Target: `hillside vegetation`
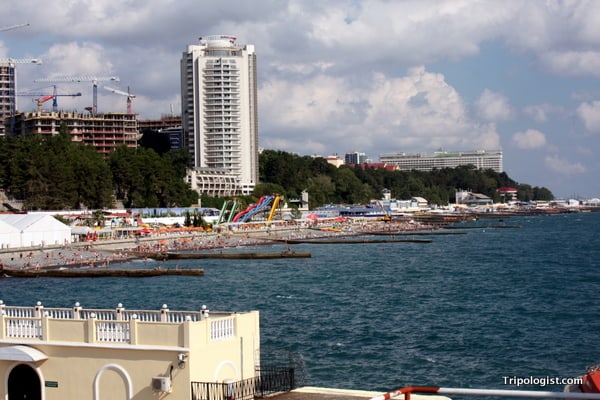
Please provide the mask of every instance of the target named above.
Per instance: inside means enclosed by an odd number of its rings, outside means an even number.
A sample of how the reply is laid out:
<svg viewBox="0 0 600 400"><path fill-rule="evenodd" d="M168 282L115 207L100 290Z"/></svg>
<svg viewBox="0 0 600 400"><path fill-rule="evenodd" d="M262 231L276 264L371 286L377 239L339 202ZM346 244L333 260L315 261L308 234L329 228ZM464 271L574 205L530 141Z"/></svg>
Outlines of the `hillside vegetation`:
<svg viewBox="0 0 600 400"><path fill-rule="evenodd" d="M37 135L0 138L0 187L9 198L22 202L24 210L99 209L116 207L117 202L127 208L164 207L187 207L199 202L198 194L189 189L185 181L186 169L191 161L184 151L156 151L150 147L129 148L122 146L105 158L92 147L71 141L65 127L58 136ZM391 171L358 166L343 166L336 168L323 158L297 155L283 151L265 150L260 154L259 163L260 182L251 196L237 197L242 206L255 202L260 196L277 193L288 199L299 199L303 191L309 192L310 208L332 203L355 204L381 198L384 189L390 190L393 198L408 199L415 196L425 197L431 204L444 205L453 202L456 190L462 189L484 194L499 202L497 188L509 186L517 188L519 200L553 200L550 190L515 182L504 173L497 173L491 170L481 171L472 166L426 172L408 171ZM201 196L201 206L220 208L225 199Z"/></svg>

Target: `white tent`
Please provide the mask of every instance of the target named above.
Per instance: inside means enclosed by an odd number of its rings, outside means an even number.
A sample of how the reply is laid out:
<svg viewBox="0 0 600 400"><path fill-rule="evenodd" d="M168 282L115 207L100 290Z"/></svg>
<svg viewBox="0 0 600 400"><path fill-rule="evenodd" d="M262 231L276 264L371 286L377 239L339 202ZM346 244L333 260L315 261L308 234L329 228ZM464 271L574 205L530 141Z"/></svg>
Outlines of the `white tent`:
<svg viewBox="0 0 600 400"><path fill-rule="evenodd" d="M20 231L15 227L4 221L0 219L0 246L2 249L20 247Z"/></svg>
<svg viewBox="0 0 600 400"><path fill-rule="evenodd" d="M10 247L31 247L51 245L61 245L71 242L71 228L49 215L39 214L4 214L0 216L0 221L9 225L17 230L12 232L18 239L11 242Z"/></svg>

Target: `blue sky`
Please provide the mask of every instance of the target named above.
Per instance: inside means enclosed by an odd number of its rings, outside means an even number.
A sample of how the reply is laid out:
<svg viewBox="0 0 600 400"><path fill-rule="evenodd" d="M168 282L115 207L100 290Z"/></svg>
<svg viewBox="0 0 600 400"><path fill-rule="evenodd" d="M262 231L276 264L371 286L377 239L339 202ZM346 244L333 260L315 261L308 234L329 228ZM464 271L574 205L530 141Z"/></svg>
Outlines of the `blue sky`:
<svg viewBox="0 0 600 400"><path fill-rule="evenodd" d="M600 144L600 1L474 0L321 1L313 0L265 1L132 0L116 2L107 0L58 0L51 3L35 0L23 0L6 4L0 26L29 23L28 27L0 32L0 57L43 59L43 66L18 65L18 90L45 90L46 84L33 82L38 78L81 75L118 76L121 83L109 85L134 94L133 109L142 118L157 118L172 111L179 114L179 60L187 45L197 43L199 36L226 34L237 36L239 44L254 44L257 53L259 73L259 140L261 148L287 151L303 155L328 155L360 150L377 162L380 154L391 152L428 153L441 148L450 151L486 149L503 149L505 171L517 182L548 188L559 198L600 198ZM82 110L91 104L91 83L58 84L61 92L83 92L82 98L59 98L59 108ZM125 98L100 88L99 111L126 111ZM23 96L19 100L20 110L34 109L35 104Z"/></svg>

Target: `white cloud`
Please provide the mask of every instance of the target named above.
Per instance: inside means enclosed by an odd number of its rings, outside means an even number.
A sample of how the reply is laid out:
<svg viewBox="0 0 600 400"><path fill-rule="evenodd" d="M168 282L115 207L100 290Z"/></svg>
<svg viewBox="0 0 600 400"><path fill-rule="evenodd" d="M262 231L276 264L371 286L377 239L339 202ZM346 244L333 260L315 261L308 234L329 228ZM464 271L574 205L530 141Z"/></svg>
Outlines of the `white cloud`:
<svg viewBox="0 0 600 400"><path fill-rule="evenodd" d="M425 0L342 0L328 2L298 0L264 1L223 0L208 7L199 7L196 0L56 0L51 6L40 0L24 0L3 3L3 10L15 23L30 22L30 27L0 33L0 54L16 58L42 57L43 66L19 65L19 91L40 87L32 82L39 77L80 74L117 75L122 79L118 87L136 94L133 105L140 118L157 118L173 109L179 115L180 91L179 63L182 53L202 35L230 34L238 37L238 43L255 45L258 63L259 133L260 146L303 154L325 154L353 150L364 151L374 160L381 152L476 149L500 149L507 143L515 148L560 148L561 158L585 160L578 149L598 147L598 135L578 135L572 118L579 118L588 133L600 133L599 89L596 82L600 69L600 1L578 0L561 1ZM519 173L532 174L531 164L544 165L543 152L530 152L531 160L519 160L507 153L505 166L520 180ZM91 104L91 84L62 86L61 91L82 91L79 99L61 98L59 105L80 110ZM98 94L100 110L124 110L124 99L101 89ZM600 192L600 182L584 189ZM35 104L22 100L21 105L35 108ZM591 174L580 179L596 182Z"/></svg>
<svg viewBox="0 0 600 400"><path fill-rule="evenodd" d="M552 73L560 75L585 76L593 76L600 77L600 51L588 51L582 50L580 51L552 51L540 53L539 58L541 63L547 67Z"/></svg>
<svg viewBox="0 0 600 400"><path fill-rule="evenodd" d="M574 175L581 174L586 172L586 169L580 162L572 163L566 160L555 155L550 155L545 157L544 162L547 168L558 174L563 175Z"/></svg>
<svg viewBox="0 0 600 400"><path fill-rule="evenodd" d="M43 62L51 67L54 76L90 75L109 76L115 72L113 66L104 49L100 44L91 42L85 42L81 45L75 42L68 42L70 43L57 44L50 47L47 52L42 55Z"/></svg>
<svg viewBox="0 0 600 400"><path fill-rule="evenodd" d="M522 149L532 149L544 147L546 144L546 138L543 132L533 129L529 129L524 132L518 132L513 135L512 140L516 147Z"/></svg>
<svg viewBox="0 0 600 400"><path fill-rule="evenodd" d="M301 83L279 80L272 80L261 88L260 107L267 115L268 125L265 129L281 132L277 141L268 138L265 147L274 144L285 144L291 148L301 148L311 143L310 149L322 151L313 143L337 141L343 149L358 148L365 152L376 151L369 155L374 159L380 152L433 150L440 147L449 149L500 148L499 137L494 124L479 124L471 119L463 100L453 87L446 83L443 75L429 72L423 67L410 69L406 77L393 78L377 73L363 79L363 88L354 87L348 80L323 75L319 75ZM286 128L293 127L290 133L284 133ZM280 139L282 135L288 135L285 140Z"/></svg>
<svg viewBox="0 0 600 400"><path fill-rule="evenodd" d="M510 105L507 97L499 93L495 93L488 89L485 89L477 100L475 104L478 114L484 119L488 121L505 121L511 119L514 112Z"/></svg>
<svg viewBox="0 0 600 400"><path fill-rule="evenodd" d="M592 102L587 102L580 104L576 111L577 115L581 120L585 127L589 132L595 133L600 132L600 101L594 101Z"/></svg>

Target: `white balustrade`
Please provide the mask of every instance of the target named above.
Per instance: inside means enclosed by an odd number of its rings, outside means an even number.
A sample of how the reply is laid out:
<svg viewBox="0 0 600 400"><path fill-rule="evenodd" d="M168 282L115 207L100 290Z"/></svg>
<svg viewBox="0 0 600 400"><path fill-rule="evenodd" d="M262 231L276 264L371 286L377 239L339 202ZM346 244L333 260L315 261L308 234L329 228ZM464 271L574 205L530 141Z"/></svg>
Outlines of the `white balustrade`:
<svg viewBox="0 0 600 400"><path fill-rule="evenodd" d="M45 337L53 337L42 330L48 329L47 320L80 320L93 321L96 342L130 343L132 339L132 320L137 320L134 322L180 324L192 322L208 321L210 332L209 336L210 340L221 340L230 338L235 336L235 318L232 313L220 312L210 312L204 305L200 311L170 311L165 303L160 310L126 310L120 303L116 309L84 309L77 302L73 308L45 308L39 301L35 307L22 307L6 306L0 299L0 315L2 319L4 330L3 334L5 338L41 339Z"/></svg>
<svg viewBox="0 0 600 400"><path fill-rule="evenodd" d="M22 318L18 317L14 318L9 317L5 319L5 336L8 338L15 338L38 339L42 338L42 332L41 319L37 318L27 318L29 317Z"/></svg>
<svg viewBox="0 0 600 400"><path fill-rule="evenodd" d="M212 320L210 323L210 340L221 340L229 338L235 336L234 327L234 318L228 318L226 319Z"/></svg>
<svg viewBox="0 0 600 400"><path fill-rule="evenodd" d="M128 321L96 321L96 340L99 342L108 342L129 343L130 339L130 326Z"/></svg>

